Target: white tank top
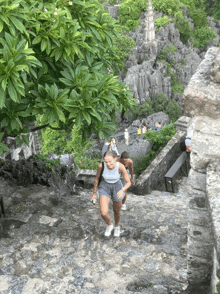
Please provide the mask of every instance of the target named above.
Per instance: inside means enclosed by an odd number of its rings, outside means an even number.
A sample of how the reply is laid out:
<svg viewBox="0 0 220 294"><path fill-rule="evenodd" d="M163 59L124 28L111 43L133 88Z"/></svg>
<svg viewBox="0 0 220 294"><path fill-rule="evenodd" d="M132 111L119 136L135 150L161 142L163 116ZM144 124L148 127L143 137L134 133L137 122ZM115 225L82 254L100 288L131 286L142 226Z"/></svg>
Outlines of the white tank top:
<svg viewBox="0 0 220 294"><path fill-rule="evenodd" d="M112 170L107 168L106 164L105 163L104 161L104 168L102 176L103 176L104 180L108 183L115 183L120 179L119 168L119 162L116 162L116 167Z"/></svg>

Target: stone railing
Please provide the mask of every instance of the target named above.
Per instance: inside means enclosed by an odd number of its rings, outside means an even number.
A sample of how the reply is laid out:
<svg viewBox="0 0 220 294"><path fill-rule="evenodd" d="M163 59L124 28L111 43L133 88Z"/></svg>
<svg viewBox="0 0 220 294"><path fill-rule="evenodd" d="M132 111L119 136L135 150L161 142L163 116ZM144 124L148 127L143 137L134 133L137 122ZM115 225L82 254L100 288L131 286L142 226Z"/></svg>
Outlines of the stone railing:
<svg viewBox="0 0 220 294"><path fill-rule="evenodd" d="M179 146L180 141L182 140L186 133L181 131L178 131L167 144L162 150L159 154L151 163L147 168L137 179L135 185L130 188L132 192L139 195L143 195L151 193L152 190L157 190L166 191L165 187L164 176L169 169L181 153Z"/></svg>

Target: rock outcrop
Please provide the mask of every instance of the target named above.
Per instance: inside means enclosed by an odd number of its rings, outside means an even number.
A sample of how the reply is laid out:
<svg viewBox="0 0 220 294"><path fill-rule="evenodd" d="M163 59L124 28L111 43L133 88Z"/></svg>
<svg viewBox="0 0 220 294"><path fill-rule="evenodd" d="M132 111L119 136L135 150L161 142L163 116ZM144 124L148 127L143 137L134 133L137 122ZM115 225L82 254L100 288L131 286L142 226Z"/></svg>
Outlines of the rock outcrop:
<svg viewBox="0 0 220 294"><path fill-rule="evenodd" d="M212 47L207 52L204 59L198 68L195 74L190 81L190 82L184 92L183 98L184 104L185 113L195 116L206 116L218 119L220 115L220 84L213 82L218 80L219 72L216 68L216 64L218 64L220 55L220 49L217 47Z"/></svg>
<svg viewBox="0 0 220 294"><path fill-rule="evenodd" d="M220 51L218 47L214 47L209 49L190 82L184 93L184 97L185 113L192 116L192 126L193 133L190 159L191 169L189 177L189 186L190 190L189 197L190 201L189 203L188 244L188 279L191 284L194 284L195 289L200 289L200 293L203 293L203 285L208 284L211 288L210 293L216 292L216 285L220 279L219 269L220 257L219 209L220 205L219 199L220 195L219 180L220 144L220 84L216 82L218 78L218 71L213 70L213 66L218 62ZM212 71L212 79L209 77Z"/></svg>
<svg viewBox="0 0 220 294"><path fill-rule="evenodd" d="M161 27L156 33L156 42L146 42L146 28L144 14L141 15L142 21L139 27L133 32L129 32L129 36L136 42L136 47L134 48L125 62L125 66L121 73L120 78L128 85L130 90L137 102L141 104L145 102L147 99L154 100L157 94L163 92L170 99L175 99L182 107L182 102L181 95L172 93L171 89L172 83L170 75L167 75L167 68L166 64L162 63L158 59L160 52L168 46L172 45L176 47L176 51L172 53L171 52L167 54L167 59L170 64L172 63L172 69L179 83L186 87L204 57L206 49L213 46L217 46L219 39L218 35L214 40L209 42L206 48L198 49L193 47L189 40L185 45L180 41L180 33L178 29L176 29L174 23L168 23L165 27ZM210 27L212 27L217 34L219 34L219 23L208 19ZM192 30L194 26L192 20L188 16L188 11L186 8L182 10L185 14L185 19L189 20ZM157 18L163 15L160 13L156 13L156 18Z"/></svg>

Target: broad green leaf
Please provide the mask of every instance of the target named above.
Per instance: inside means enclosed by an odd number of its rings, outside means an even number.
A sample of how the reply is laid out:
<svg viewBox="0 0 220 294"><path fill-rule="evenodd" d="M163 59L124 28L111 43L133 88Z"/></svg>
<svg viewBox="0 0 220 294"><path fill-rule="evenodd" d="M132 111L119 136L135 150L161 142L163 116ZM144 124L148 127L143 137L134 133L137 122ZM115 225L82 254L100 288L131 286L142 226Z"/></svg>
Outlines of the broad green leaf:
<svg viewBox="0 0 220 294"><path fill-rule="evenodd" d="M3 29L4 25L4 24L2 20L0 18L0 34Z"/></svg>
<svg viewBox="0 0 220 294"><path fill-rule="evenodd" d="M18 102L19 101L18 97L17 92L14 87L11 81L9 79L8 84L8 92L10 97L14 102Z"/></svg>
<svg viewBox="0 0 220 294"><path fill-rule="evenodd" d="M29 147L29 140L28 135L22 135L22 138L25 144Z"/></svg>
<svg viewBox="0 0 220 294"><path fill-rule="evenodd" d="M83 115L86 120L89 126L91 123L91 119L90 115L86 112L83 112Z"/></svg>
<svg viewBox="0 0 220 294"><path fill-rule="evenodd" d="M17 135L16 139L16 143L20 146L21 146L22 142L19 135L18 137Z"/></svg>
<svg viewBox="0 0 220 294"><path fill-rule="evenodd" d="M10 150L4 143L0 142L0 154L4 153L2 152L4 151L8 151L9 153Z"/></svg>
<svg viewBox="0 0 220 294"><path fill-rule="evenodd" d="M33 40L32 44L36 44L40 42L41 42L42 38L42 37L43 36L39 35Z"/></svg>

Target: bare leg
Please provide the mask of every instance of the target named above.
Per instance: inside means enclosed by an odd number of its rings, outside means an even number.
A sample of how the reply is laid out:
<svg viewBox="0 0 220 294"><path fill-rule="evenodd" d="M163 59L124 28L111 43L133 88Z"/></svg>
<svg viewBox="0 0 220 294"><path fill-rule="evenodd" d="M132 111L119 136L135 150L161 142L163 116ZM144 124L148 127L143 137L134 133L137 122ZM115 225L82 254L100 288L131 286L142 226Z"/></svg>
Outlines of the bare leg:
<svg viewBox="0 0 220 294"><path fill-rule="evenodd" d="M127 193L126 193L122 201L122 204L125 204L127 197Z"/></svg>
<svg viewBox="0 0 220 294"><path fill-rule="evenodd" d="M108 213L108 207L110 198L104 195L101 195L100 198L99 202L100 206L100 212L102 217L106 222L109 225L111 225L111 221Z"/></svg>
<svg viewBox="0 0 220 294"><path fill-rule="evenodd" d="M122 202L121 201L119 202L113 202L113 207L115 222L115 227L117 227L119 223L120 219L120 211Z"/></svg>

